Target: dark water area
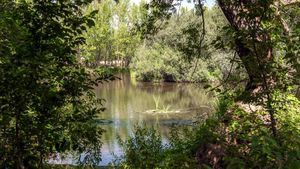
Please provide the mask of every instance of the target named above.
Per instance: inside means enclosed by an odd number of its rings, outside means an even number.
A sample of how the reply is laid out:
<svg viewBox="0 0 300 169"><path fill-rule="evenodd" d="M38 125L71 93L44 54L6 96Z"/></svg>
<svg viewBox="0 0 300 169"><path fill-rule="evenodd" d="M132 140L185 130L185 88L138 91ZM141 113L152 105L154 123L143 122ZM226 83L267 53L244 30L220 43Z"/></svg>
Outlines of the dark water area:
<svg viewBox="0 0 300 169"><path fill-rule="evenodd" d="M117 80L100 84L95 90L97 97L105 99L104 106L107 109L99 115L99 122L106 131L103 135L102 160L101 165L106 165L111 162L115 155L118 156L122 155L121 149L118 143L118 135L123 140L132 134L134 127L137 123L158 126L158 129L162 136L164 142L167 142L168 134L172 125L190 125L199 118L203 118L212 111L213 99L201 86L195 84L181 83L160 83L138 82L131 78L129 73L116 75L122 80Z"/></svg>

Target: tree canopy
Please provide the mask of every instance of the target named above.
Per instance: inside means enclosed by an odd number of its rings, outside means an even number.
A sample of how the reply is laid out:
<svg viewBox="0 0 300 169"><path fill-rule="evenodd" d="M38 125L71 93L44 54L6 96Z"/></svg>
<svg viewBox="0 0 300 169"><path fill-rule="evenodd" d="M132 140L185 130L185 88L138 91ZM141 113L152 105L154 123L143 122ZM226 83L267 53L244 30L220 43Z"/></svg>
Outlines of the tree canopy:
<svg viewBox="0 0 300 169"><path fill-rule="evenodd" d="M43 168L49 159L63 156L67 152L72 152L79 157L79 162L89 164L97 164L101 158L100 148L101 144L100 136L103 131L93 120L101 110L101 103L95 99L91 88L102 78L94 74L94 76L78 63L76 57L76 48L86 41L81 35L86 28L94 24L91 16L83 14L81 8L89 4L90 0L82 1L46 1L42 0L22 1L1 0L0 7L0 93L0 168Z"/></svg>
<svg viewBox="0 0 300 169"><path fill-rule="evenodd" d="M163 147L161 138L155 131L137 127L134 135L124 142L125 160L119 165L131 168L177 167L182 168L208 167L217 168L299 168L300 136L299 98L300 66L300 0L217 0L217 5L211 8L205 7L204 0L194 0L194 9L180 8L181 0L159 0L143 1L138 5L132 4L130 0L115 1L111 0L0 0L0 168L14 168L21 169L46 167L51 159L62 158L69 155L77 159L78 164L97 165L101 159L101 136L104 131L96 122L99 113L103 111L102 100L96 98L92 89L104 80L110 80L115 78L105 71L116 65L129 68L134 77L142 81L190 82L203 84L219 97L218 108L214 114L194 125L188 127L182 132L173 129L169 147Z"/></svg>

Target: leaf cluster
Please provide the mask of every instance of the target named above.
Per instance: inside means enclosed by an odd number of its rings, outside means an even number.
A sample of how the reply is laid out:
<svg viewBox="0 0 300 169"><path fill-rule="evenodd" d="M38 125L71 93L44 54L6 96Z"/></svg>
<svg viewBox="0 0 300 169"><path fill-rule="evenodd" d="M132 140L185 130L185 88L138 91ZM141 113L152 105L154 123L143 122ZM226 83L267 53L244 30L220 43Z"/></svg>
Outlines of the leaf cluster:
<svg viewBox="0 0 300 169"><path fill-rule="evenodd" d="M77 46L86 42L81 35L84 30L94 24L91 16L83 15L82 8L88 4L90 0L79 1L47 0L18 1L2 0L0 4L0 93L0 168L41 168L48 160L63 156L63 154L72 152L78 155L82 155L79 161L86 164L97 164L101 157L100 151L101 145L100 135L104 131L92 121L101 110L101 102L95 99L92 89L103 78L94 78L98 74L93 75L76 62Z"/></svg>

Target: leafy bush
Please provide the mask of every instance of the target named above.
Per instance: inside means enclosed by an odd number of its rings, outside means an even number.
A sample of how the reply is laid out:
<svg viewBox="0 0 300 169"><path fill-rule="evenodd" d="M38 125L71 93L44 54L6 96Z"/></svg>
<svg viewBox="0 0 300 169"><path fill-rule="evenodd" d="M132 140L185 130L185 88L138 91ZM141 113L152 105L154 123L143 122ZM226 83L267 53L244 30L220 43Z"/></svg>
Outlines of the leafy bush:
<svg viewBox="0 0 300 169"><path fill-rule="evenodd" d="M204 147L209 144L221 145L223 153L218 157L222 160L217 164L212 161L198 161L202 165L207 165L213 167L218 166L222 168L299 168L300 164L299 158L300 152L299 141L300 143L300 115L299 100L292 95L286 95L276 93L272 96L277 99L273 104L276 113L277 127L277 135L275 136L271 133L269 114L263 109L252 111L246 111L244 106L249 106L241 103L235 104L228 95L220 100L219 110L214 118L209 119L197 129L196 139L194 142L198 140L198 153ZM207 154L199 154L197 155L207 156ZM213 137L208 141L207 137Z"/></svg>
<svg viewBox="0 0 300 169"><path fill-rule="evenodd" d="M124 142L120 140L120 142L123 148L124 152L124 159L121 163L121 166L125 168L134 168L132 169L141 168L148 169L161 168L163 163L164 153L165 149L163 145L162 139L159 133L152 127L148 128L144 126L140 126L136 125L134 131L133 136L124 141Z"/></svg>
<svg viewBox="0 0 300 169"><path fill-rule="evenodd" d="M157 81L162 80L167 77L170 76L170 81L175 80L176 77L178 77L178 72L176 71L177 63L180 62L180 58L179 53L175 51L170 48L157 44L156 43L153 47L147 48L146 46L142 46L137 52L137 57L134 58L131 65L136 74L136 78L139 80L146 81Z"/></svg>
<svg viewBox="0 0 300 169"><path fill-rule="evenodd" d="M184 56L182 53L170 47L155 43L152 47L141 46L137 51L136 56L132 60L131 67L135 73L137 79L143 81L167 81L171 82L176 81L183 81L202 82L200 81L210 82L214 81L220 74L218 70L209 65L208 63L201 59L195 60L190 63L184 60Z"/></svg>
<svg viewBox="0 0 300 169"><path fill-rule="evenodd" d="M162 146L161 138L153 128L150 129L137 127L134 136L129 139L123 144L125 152L124 161L122 165L128 168L146 168L150 166L153 168L233 168L288 168L295 169L300 167L300 101L292 95L287 94L273 93L274 98L273 107L276 111L277 129L277 136L273 135L270 128L269 114L263 109L253 106L251 108L258 108L252 112L247 110L249 106L242 103L235 103L233 99L236 97L228 94L221 97L219 103L217 112L203 122L197 123L193 126L181 128L176 128L172 130L168 146Z"/></svg>
<svg viewBox="0 0 300 169"><path fill-rule="evenodd" d="M195 10L182 10L179 15L173 15L166 21L158 21L160 25L162 25L156 34L144 40L144 44L137 50L131 62L131 67L136 74L137 79L143 81L175 81L180 82L184 81L193 82L214 82L218 80L229 66L227 59L230 54L230 52L215 50L213 46L211 45L212 39L216 38L218 28L215 24L217 18L218 22L224 24L225 19L222 15L215 17L215 14L220 12L219 8L214 8L205 13L207 19L209 18L205 24L210 30L203 30L203 25L201 17ZM205 31L207 36L204 37Z"/></svg>
<svg viewBox="0 0 300 169"><path fill-rule="evenodd" d="M134 169L140 168L151 169L158 169L189 168L196 168L196 163L195 158L191 157L190 149L185 146L188 144L179 144L175 143L175 140L177 140L178 135L174 133L172 134L172 138L174 141L171 141L170 144L164 144L160 135L157 130L153 127L149 127L142 125L137 125L134 131L133 136L124 141L120 141L124 152L124 156L115 161L121 161L121 163L117 164L113 167L119 168L119 167L123 168Z"/></svg>

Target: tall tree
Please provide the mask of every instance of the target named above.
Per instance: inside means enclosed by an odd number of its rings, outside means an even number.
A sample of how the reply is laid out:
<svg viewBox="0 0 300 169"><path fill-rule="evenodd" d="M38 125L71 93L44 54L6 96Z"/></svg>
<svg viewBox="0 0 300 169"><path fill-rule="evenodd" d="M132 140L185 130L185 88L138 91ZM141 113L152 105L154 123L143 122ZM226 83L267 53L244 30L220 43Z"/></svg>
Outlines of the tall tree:
<svg viewBox="0 0 300 169"><path fill-rule="evenodd" d="M87 40L87 43L81 46L82 53L82 57L86 58L90 64L94 64L94 66L100 66L97 64L101 61L111 61L116 60L128 63L133 54L138 43L140 38L139 34L132 34L131 31L133 29L133 25L138 16L141 11L137 10L136 6L133 7L128 0L121 1L117 3L112 0L103 0L105 1L97 2L95 1L87 8L86 13L89 13L94 10L98 10L95 16L95 26L91 28L87 29L84 35Z"/></svg>
<svg viewBox="0 0 300 169"><path fill-rule="evenodd" d="M249 80L246 87L246 91L248 91L254 96L275 87L279 82L279 78L275 68L276 56L274 56L276 51L276 44L278 41L275 36L280 36L284 34L288 34L289 30L288 26L280 14L282 6L291 5L300 1L294 0L289 0L285 1L273 0L263 1L255 0L247 1L243 0L239 1L229 0L217 0L218 3L231 26L234 30L235 34L235 40L236 50L246 70L249 77Z"/></svg>
<svg viewBox="0 0 300 169"><path fill-rule="evenodd" d="M76 48L86 40L80 35L85 28L94 23L89 16L82 14L81 8L88 4L90 0L73 1L55 0L34 0L30 1L8 0L1 0L0 7L0 119L0 168L15 168L19 169L30 168L43 168L49 159L67 152L77 154L81 163L97 164L101 158L101 142L100 138L102 131L93 120L100 111L99 101L94 98L92 87L100 80L96 75L92 75L77 63L76 56ZM80 156L83 152L85 156Z"/></svg>
<svg viewBox="0 0 300 169"><path fill-rule="evenodd" d="M293 37L290 36L290 29L283 17L281 13L283 8L286 6L299 4L299 0L269 0L265 1L255 0L250 1L246 0L234 1L236 0L218 0L218 3L230 24L234 34L235 49L247 72L249 79L242 98L247 101L254 101L265 106L269 113L271 121L271 129L274 136L276 137L276 122L275 115L276 113L272 105L273 101L272 94L275 90L279 90L285 92L292 83L290 79L294 79L296 77L294 72L298 72L299 60L295 59L299 56L290 47L295 45L292 42ZM248 95L249 97L244 97Z"/></svg>

